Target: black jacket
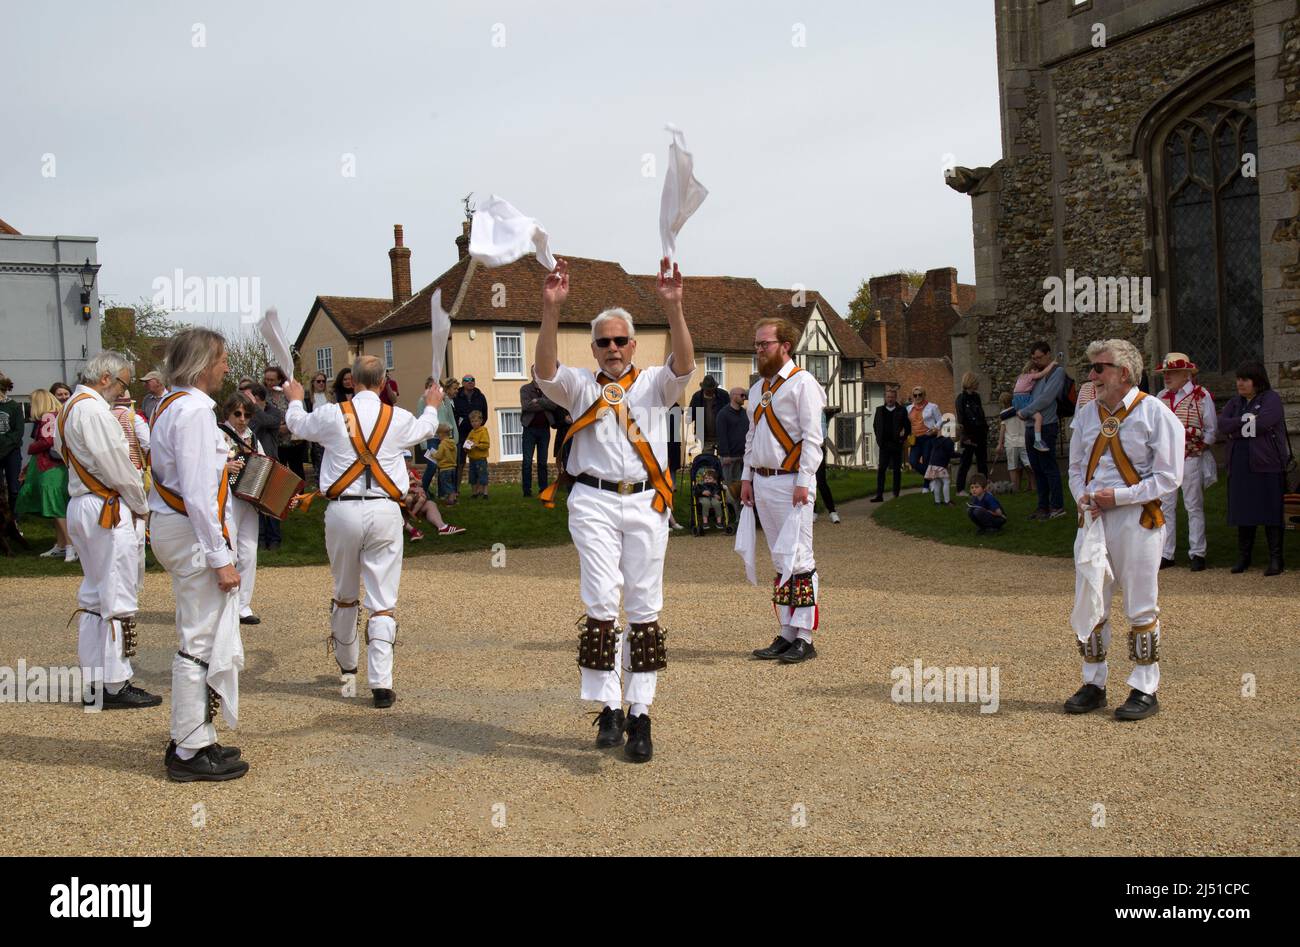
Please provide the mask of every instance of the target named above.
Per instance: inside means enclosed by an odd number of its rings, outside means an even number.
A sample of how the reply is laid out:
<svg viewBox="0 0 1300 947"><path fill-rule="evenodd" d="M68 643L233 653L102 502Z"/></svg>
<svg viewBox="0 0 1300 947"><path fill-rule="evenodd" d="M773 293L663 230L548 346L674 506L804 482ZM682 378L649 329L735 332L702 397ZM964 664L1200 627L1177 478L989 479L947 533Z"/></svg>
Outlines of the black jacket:
<svg viewBox="0 0 1300 947"><path fill-rule="evenodd" d="M956 419L962 430L961 434L962 440L968 440L976 444L988 442L989 427L980 396L977 392L962 391L956 398Z"/></svg>
<svg viewBox="0 0 1300 947"><path fill-rule="evenodd" d="M274 405L269 400L262 409L255 409L253 416L248 422L249 426L253 431L262 453L275 460L279 461L278 439L279 427L283 422L284 414Z"/></svg>
<svg viewBox="0 0 1300 947"><path fill-rule="evenodd" d="M719 410L716 415L717 449L720 457L744 457L745 443L750 424L748 412L743 406L739 409L733 409L728 401L727 406Z"/></svg>
<svg viewBox="0 0 1300 947"><path fill-rule="evenodd" d="M702 386L693 395L689 403L689 417L695 423L697 436L703 440L705 429L704 412L707 406L712 406L714 426L721 408L729 404L730 400L728 393L719 388L715 389L714 399L705 399Z"/></svg>
<svg viewBox="0 0 1300 947"><path fill-rule="evenodd" d="M878 406L873 419L873 428L878 445L883 446L904 445L911 431L911 426L906 407L899 403L890 412L885 405Z"/></svg>
<svg viewBox="0 0 1300 947"><path fill-rule="evenodd" d="M461 442L463 442L470 428L469 413L475 410L482 412L485 425L489 419L487 401L481 390L475 388L471 397L463 387L455 397L453 402L454 410Z"/></svg>

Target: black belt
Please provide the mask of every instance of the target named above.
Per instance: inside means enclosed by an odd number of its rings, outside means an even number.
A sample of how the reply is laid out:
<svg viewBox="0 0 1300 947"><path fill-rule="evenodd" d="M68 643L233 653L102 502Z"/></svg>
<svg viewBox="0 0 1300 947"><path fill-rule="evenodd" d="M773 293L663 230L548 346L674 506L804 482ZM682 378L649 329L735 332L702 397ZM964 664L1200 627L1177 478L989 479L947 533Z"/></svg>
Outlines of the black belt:
<svg viewBox="0 0 1300 947"><path fill-rule="evenodd" d="M798 471L786 470L778 468L754 467L753 472L765 477L784 475L793 475Z"/></svg>
<svg viewBox="0 0 1300 947"><path fill-rule="evenodd" d="M638 493L648 489L652 489L652 484L648 481L633 482L621 481L606 481L581 472L574 478L577 482L592 487L626 495Z"/></svg>

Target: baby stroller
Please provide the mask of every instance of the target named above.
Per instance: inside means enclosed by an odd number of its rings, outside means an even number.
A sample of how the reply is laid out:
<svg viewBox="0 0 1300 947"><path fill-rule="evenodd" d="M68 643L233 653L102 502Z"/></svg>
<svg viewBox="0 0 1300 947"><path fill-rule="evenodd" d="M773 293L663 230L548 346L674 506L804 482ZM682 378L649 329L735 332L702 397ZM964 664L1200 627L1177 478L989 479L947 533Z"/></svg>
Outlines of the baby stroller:
<svg viewBox="0 0 1300 947"><path fill-rule="evenodd" d="M705 528L705 504L714 499L719 501L721 512L721 522L727 536L734 533L735 514L730 502L730 492L724 479L720 457L710 453L702 453L693 460L689 470L692 499L692 530L694 535L701 536Z"/></svg>

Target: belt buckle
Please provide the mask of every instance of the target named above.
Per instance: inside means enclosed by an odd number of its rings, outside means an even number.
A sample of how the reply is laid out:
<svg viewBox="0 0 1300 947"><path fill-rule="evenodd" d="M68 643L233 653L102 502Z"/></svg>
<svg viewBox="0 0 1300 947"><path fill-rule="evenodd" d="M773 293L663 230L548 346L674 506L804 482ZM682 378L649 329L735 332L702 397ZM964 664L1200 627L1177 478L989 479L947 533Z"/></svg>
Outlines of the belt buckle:
<svg viewBox="0 0 1300 947"><path fill-rule="evenodd" d="M636 484L628 481L619 481L617 489L619 494L624 495L631 495L634 491Z"/></svg>

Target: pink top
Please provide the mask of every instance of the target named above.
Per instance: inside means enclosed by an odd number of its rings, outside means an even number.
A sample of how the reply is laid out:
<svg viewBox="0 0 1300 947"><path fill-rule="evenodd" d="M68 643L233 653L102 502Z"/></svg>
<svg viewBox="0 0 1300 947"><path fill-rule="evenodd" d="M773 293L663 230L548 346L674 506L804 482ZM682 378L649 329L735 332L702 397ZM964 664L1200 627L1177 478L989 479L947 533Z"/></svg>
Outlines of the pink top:
<svg viewBox="0 0 1300 947"><path fill-rule="evenodd" d="M1014 386L1013 393L1018 394L1032 393L1035 381L1031 372L1019 375Z"/></svg>

